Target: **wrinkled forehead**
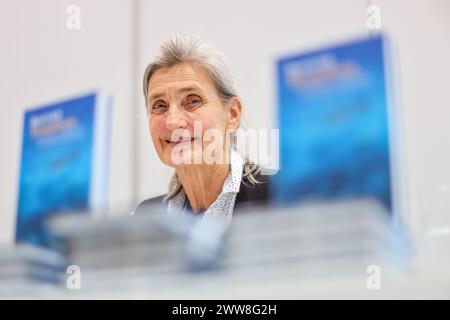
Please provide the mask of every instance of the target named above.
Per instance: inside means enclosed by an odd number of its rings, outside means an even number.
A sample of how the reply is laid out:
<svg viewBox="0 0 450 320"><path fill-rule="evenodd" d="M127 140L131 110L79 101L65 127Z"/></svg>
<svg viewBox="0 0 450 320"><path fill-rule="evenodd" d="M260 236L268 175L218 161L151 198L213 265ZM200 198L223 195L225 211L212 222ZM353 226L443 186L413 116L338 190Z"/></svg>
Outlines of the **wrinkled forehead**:
<svg viewBox="0 0 450 320"><path fill-rule="evenodd" d="M147 89L149 98L152 96L159 95L168 90L182 90L187 88L203 90L209 90L214 89L214 85L208 71L203 67L189 63L183 63L168 67L163 67L156 70L149 80Z"/></svg>

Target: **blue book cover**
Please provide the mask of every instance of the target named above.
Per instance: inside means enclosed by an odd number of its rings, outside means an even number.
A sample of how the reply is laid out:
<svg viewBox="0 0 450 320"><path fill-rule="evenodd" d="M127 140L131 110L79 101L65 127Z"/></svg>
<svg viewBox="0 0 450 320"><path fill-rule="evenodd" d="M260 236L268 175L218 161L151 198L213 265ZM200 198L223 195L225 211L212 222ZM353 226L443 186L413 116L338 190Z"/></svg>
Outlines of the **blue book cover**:
<svg viewBox="0 0 450 320"><path fill-rule="evenodd" d="M16 242L26 242L45 247L49 247L52 241L46 231L46 224L50 216L67 212L84 212L96 210L100 210L106 206L106 184L108 161L108 149L111 97L95 92L89 94L52 104L41 106L25 112L24 121L16 229Z"/></svg>
<svg viewBox="0 0 450 320"><path fill-rule="evenodd" d="M381 36L376 36L342 44L332 47L280 59L277 63L278 83L278 118L280 130L280 170L274 178L273 197L275 203L282 204L305 201L317 201L356 198L372 198L378 200L390 213L391 209L391 177L389 143L388 99L386 89L385 39Z"/></svg>

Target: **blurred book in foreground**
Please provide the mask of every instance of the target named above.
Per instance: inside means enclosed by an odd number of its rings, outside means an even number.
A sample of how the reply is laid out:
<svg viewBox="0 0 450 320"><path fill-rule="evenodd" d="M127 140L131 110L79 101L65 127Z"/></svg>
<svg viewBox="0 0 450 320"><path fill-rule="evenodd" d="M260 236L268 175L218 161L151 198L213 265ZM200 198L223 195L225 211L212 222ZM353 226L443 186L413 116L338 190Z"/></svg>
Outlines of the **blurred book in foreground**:
<svg viewBox="0 0 450 320"><path fill-rule="evenodd" d="M64 256L52 250L47 249L28 244L21 244L16 246L6 246L0 247L0 297L12 298L16 295L28 295L39 294L46 290L54 290L63 282L65 269L67 262Z"/></svg>
<svg viewBox="0 0 450 320"><path fill-rule="evenodd" d="M193 286L202 277L205 282L230 277L230 281L239 279L239 285L244 286L249 276L281 274L287 277L305 275L331 273L338 275L364 272L369 264L382 265L386 273L389 265L400 270L408 263L409 247L404 235L390 224L384 207L372 199L353 199L284 208L249 208L244 212L237 212L231 225L202 219L194 215L167 216L164 207L152 207L148 213L136 216L120 216L97 218L85 215L59 216L52 220L51 229L66 245L69 263L80 267L82 275L84 292L95 290L116 292L120 290L170 290L171 286L176 286L181 278L184 283L192 282Z"/></svg>
<svg viewBox="0 0 450 320"><path fill-rule="evenodd" d="M106 204L108 157L111 97L101 93L95 92L67 100L42 106L26 111L24 118L23 136L17 216L16 235L16 243L26 242L41 246L51 247L51 240L46 232L46 222L49 216L66 212L83 211L99 211L105 208Z"/></svg>
<svg viewBox="0 0 450 320"><path fill-rule="evenodd" d="M165 208L156 205L151 208L152 214L134 216L113 214L109 214L101 217L89 215L63 215L53 217L49 224L49 228L54 236L64 245L69 264L77 265L82 271L83 281L87 286L91 281L104 279L112 281L114 279L177 272L184 269L184 261L186 257L185 244L193 222L192 217L170 217L165 214Z"/></svg>
<svg viewBox="0 0 450 320"><path fill-rule="evenodd" d="M307 274L313 272L320 273L319 270L350 273L370 264L387 264L399 270L407 266L411 254L411 250L407 235L399 226L392 225L384 207L374 199L368 198L355 199L349 200L343 200L311 203L289 207L257 209L238 216L231 228L231 233L228 239L228 254L224 260L224 265L230 268L244 268L248 269L274 267L285 265L289 265L301 273Z"/></svg>
<svg viewBox="0 0 450 320"><path fill-rule="evenodd" d="M348 42L318 50L282 58L278 62L278 108L280 132L281 169L274 178L273 195L274 201L279 204L314 201L318 200L327 201L365 197L371 197L377 200L387 209L386 213L390 214L393 206L391 178L390 129L391 111L388 95L388 75L386 49L386 39L380 36Z"/></svg>

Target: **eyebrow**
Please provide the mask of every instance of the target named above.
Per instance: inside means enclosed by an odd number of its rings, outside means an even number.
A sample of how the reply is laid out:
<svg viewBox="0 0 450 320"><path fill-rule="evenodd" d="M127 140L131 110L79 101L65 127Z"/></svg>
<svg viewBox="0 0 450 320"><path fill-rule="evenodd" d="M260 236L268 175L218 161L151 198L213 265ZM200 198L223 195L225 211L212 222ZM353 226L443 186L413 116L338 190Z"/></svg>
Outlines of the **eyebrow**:
<svg viewBox="0 0 450 320"><path fill-rule="evenodd" d="M190 87L185 87L178 90L177 93L182 93L191 91L200 90L200 88L196 86L188 86ZM158 99L164 96L166 94L161 92L162 93L159 93L153 94L149 96L149 102L152 100Z"/></svg>

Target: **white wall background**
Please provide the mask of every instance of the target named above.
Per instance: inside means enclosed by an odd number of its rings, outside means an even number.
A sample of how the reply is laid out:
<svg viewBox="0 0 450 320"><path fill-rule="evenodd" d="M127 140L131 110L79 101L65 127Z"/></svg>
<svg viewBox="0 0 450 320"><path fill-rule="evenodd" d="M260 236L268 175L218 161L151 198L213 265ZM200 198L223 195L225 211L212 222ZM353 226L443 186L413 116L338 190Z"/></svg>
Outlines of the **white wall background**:
<svg viewBox="0 0 450 320"><path fill-rule="evenodd" d="M2 0L0 14L0 68L1 72L0 83L0 148L1 152L0 181L0 241L5 242L13 241L14 233L22 133L23 112L27 108L65 98L97 88L111 92L114 96L109 194L111 204L121 204L131 201L132 184L131 175L132 118L134 93L132 68L133 62L132 6L127 2L119 0L84 1L48 0L33 1L19 0ZM69 31L66 26L67 13L66 8L73 3L81 7L81 30Z"/></svg>
<svg viewBox="0 0 450 320"><path fill-rule="evenodd" d="M445 215L444 220L450 225L450 99L449 93L450 89L450 1L442 0L432 0L398 1L381 0L373 2L380 6L384 29L395 42L399 75L401 83L400 89L405 132L409 196L410 216L413 227L419 229L432 226L433 220L442 220L436 215Z"/></svg>
<svg viewBox="0 0 450 320"><path fill-rule="evenodd" d="M65 97L94 88L106 89L114 94L114 101L109 200L111 206L133 206L139 200L165 192L170 170L159 163L149 137L141 87L142 72L161 41L177 32L201 32L223 49L233 69L244 104L247 126L258 128L274 127L275 76L274 71L275 61L278 56L313 48L366 34L366 8L369 1L359 0L328 1L324 0L282 0L261 2L232 0L226 1L165 1L77 0L69 1L51 0L31 1L3 0L0 15L0 71L0 147L1 153L0 242L12 241L14 231L15 213L23 112L25 108ZM382 29L388 33L394 44L399 77L402 107L401 112L405 133L405 148L410 210L407 214L411 220L423 222L423 201L429 202L443 194L442 190L450 186L450 129L448 125L450 117L450 61L450 2L446 0L373 0L381 9ZM82 13L82 28L78 31L70 31L65 27L66 9L69 4L80 5Z"/></svg>

